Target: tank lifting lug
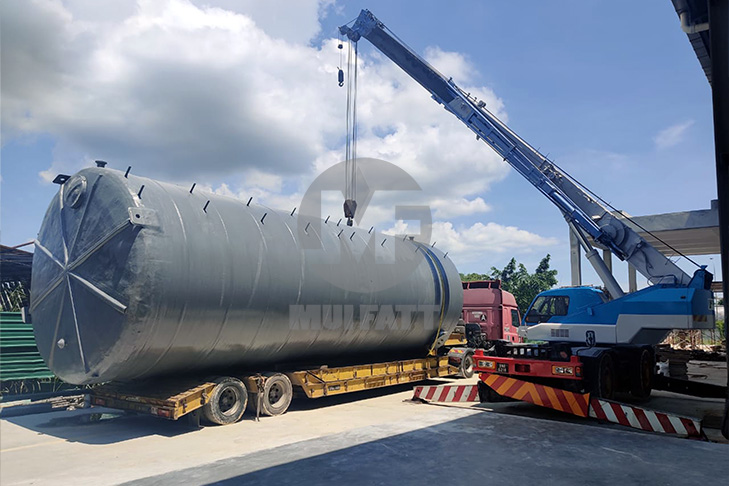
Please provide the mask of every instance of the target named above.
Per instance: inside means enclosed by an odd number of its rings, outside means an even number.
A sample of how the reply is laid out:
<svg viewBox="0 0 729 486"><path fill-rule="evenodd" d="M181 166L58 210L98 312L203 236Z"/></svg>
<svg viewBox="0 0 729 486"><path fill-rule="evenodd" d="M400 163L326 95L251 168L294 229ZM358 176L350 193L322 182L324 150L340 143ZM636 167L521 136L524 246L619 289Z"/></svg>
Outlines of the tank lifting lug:
<svg viewBox="0 0 729 486"><path fill-rule="evenodd" d="M65 174L58 174L54 179L52 182L55 184L62 185L70 178L70 176Z"/></svg>
<svg viewBox="0 0 729 486"><path fill-rule="evenodd" d="M149 227L155 227L159 226L159 221L157 213L155 210L149 208L137 207L129 207L128 210L130 223L136 226Z"/></svg>

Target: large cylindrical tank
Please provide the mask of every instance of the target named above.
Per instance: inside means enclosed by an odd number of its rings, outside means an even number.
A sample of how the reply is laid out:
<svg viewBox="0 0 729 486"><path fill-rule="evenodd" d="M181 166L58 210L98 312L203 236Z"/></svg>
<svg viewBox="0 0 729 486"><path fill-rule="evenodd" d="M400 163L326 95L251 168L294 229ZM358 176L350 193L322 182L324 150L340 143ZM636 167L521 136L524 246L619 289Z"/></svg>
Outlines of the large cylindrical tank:
<svg viewBox="0 0 729 486"><path fill-rule="evenodd" d="M127 381L157 375L244 369L260 371L295 362L314 366L363 358L423 356L435 344L440 344L455 326L462 307L462 289L456 267L438 250L403 237L393 237L264 207L245 201L181 187L104 168L89 168L78 173L63 183L45 215L34 253L30 309L38 348L52 371L68 383L85 384L116 380Z"/></svg>

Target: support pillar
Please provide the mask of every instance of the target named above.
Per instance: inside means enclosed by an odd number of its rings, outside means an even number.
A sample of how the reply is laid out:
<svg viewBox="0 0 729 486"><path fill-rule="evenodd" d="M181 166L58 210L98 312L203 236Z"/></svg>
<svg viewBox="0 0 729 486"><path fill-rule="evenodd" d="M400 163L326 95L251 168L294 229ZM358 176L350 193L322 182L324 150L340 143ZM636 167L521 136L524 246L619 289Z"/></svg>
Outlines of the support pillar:
<svg viewBox="0 0 729 486"><path fill-rule="evenodd" d="M709 0L709 20L713 113L719 219L719 231L721 251L721 261L725 317L729 308L728 298L729 294L729 140L729 2L725 0ZM722 427L722 433L725 438L729 438L729 395L726 400ZM726 361L729 365L729 353Z"/></svg>
<svg viewBox="0 0 729 486"><path fill-rule="evenodd" d="M631 293L637 291L637 275L636 268L632 265L628 263L628 292Z"/></svg>
<svg viewBox="0 0 729 486"><path fill-rule="evenodd" d="M612 260L612 254L609 250L605 249L604 251L603 249L603 259L608 270L611 272L613 271Z"/></svg>
<svg viewBox="0 0 729 486"><path fill-rule="evenodd" d="M582 251L577 238L571 229L569 229L570 254L571 272L571 286L578 286L582 285L581 264L581 255Z"/></svg>

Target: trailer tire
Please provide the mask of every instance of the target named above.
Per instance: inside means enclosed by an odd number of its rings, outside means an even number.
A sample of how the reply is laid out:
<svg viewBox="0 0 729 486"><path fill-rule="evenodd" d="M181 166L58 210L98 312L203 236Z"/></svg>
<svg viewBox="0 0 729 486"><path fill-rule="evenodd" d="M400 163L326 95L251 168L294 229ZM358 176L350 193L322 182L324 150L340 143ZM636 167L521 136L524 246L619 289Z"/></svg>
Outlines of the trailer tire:
<svg viewBox="0 0 729 486"><path fill-rule="evenodd" d="M473 353L468 352L464 354L463 358L461 360L459 371L459 375L464 378L469 378L473 377L474 373L474 366Z"/></svg>
<svg viewBox="0 0 729 486"><path fill-rule="evenodd" d="M605 352L599 357L596 372L594 392L598 397L606 399L611 399L614 397L617 386L614 360L610 353Z"/></svg>
<svg viewBox="0 0 729 486"><path fill-rule="evenodd" d="M245 385L241 380L231 377L224 377L214 380L216 384L207 403L203 406L202 411L204 418L211 423L219 425L225 425L237 422L243 414L246 408L248 400L248 393Z"/></svg>
<svg viewBox="0 0 729 486"><path fill-rule="evenodd" d="M631 395L636 398L641 399L646 399L650 397L653 386L653 378L655 371L655 360L653 352L648 348L642 348L639 352L631 378Z"/></svg>
<svg viewBox="0 0 729 486"><path fill-rule="evenodd" d="M279 373L274 373L266 375L261 403L261 413L266 415L273 416L280 415L286 412L290 405L293 398L293 387L291 381L285 374Z"/></svg>

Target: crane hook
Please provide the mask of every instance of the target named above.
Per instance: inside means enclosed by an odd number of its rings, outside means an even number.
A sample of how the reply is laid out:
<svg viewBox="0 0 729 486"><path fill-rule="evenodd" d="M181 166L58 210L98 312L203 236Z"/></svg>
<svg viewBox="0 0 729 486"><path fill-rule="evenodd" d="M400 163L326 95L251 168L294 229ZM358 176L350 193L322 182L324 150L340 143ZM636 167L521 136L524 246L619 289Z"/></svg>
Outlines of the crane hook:
<svg viewBox="0 0 729 486"><path fill-rule="evenodd" d="M351 199L346 199L343 205L344 210L344 214L347 219L347 225L352 227L353 223L352 221L355 215L357 204L355 200Z"/></svg>
<svg viewBox="0 0 729 486"><path fill-rule="evenodd" d="M343 87L344 85L344 73L341 67L338 67L338 81L339 87ZM341 52L343 49L343 43L339 41L338 48ZM340 66L341 64L342 58L342 54L340 51Z"/></svg>

